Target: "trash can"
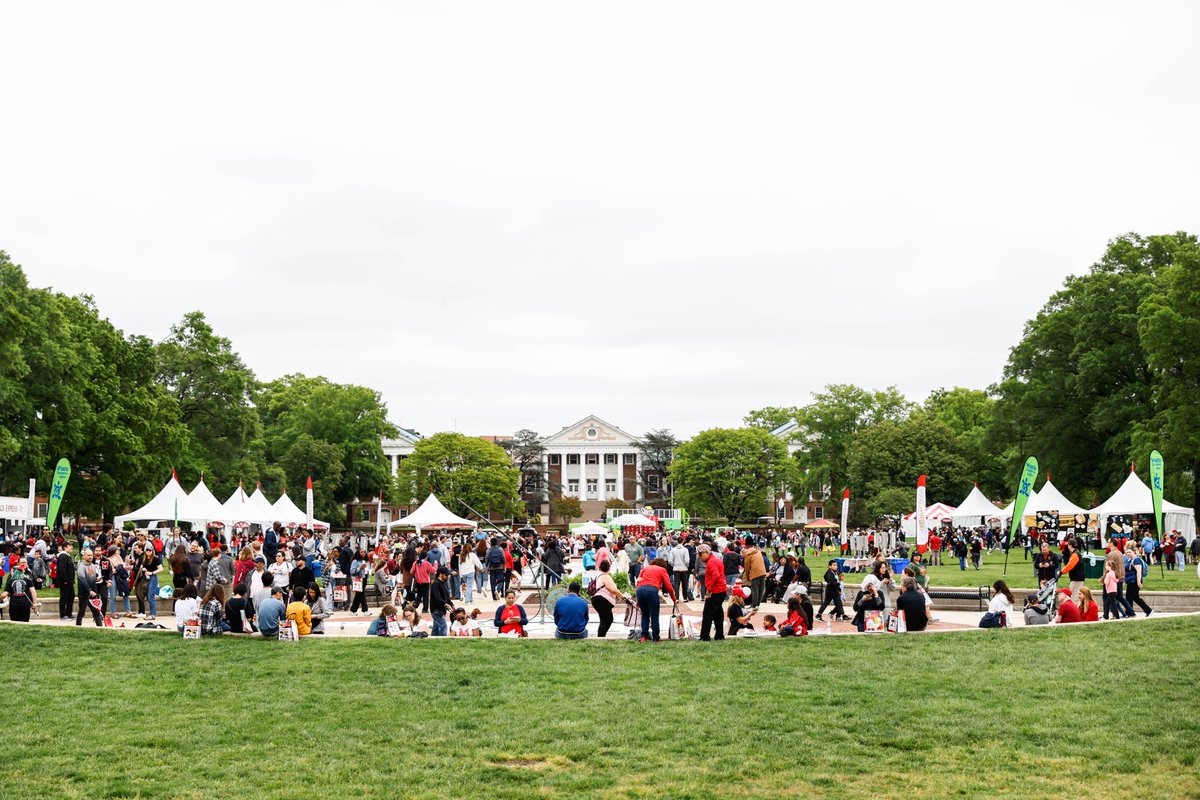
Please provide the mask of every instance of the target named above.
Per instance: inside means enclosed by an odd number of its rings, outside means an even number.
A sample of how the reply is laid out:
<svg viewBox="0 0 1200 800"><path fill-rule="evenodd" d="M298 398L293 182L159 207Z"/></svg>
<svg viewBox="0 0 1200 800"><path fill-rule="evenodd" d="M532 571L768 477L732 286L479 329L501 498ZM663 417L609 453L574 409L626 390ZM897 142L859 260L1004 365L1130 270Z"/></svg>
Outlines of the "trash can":
<svg viewBox="0 0 1200 800"><path fill-rule="evenodd" d="M1085 579L1101 579L1103 576L1105 556L1092 554L1088 553L1081 556L1084 562L1085 574Z"/></svg>

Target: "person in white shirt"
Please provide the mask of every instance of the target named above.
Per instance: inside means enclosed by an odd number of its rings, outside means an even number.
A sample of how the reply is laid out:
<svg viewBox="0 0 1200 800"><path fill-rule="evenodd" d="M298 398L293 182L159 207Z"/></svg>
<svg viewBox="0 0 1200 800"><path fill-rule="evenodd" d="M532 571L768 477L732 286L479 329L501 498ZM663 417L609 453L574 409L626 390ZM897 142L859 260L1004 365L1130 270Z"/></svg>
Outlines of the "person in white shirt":
<svg viewBox="0 0 1200 800"><path fill-rule="evenodd" d="M199 600L196 595L196 589L194 583L188 583L181 589L181 598L175 600L174 607L174 613L176 620L176 626L179 631L183 630L185 621L192 618L198 618L200 605Z"/></svg>
<svg viewBox="0 0 1200 800"><path fill-rule="evenodd" d="M997 580L993 585L993 595L989 602L988 609L978 627L1001 627L1000 614L1004 615L1005 625L1013 612L1013 595L1003 580Z"/></svg>
<svg viewBox="0 0 1200 800"><path fill-rule="evenodd" d="M276 553L276 558L275 563L271 564L267 569L271 572L274 578L272 585L278 587L288 587L293 566L287 559L287 554L281 546L280 551Z"/></svg>
<svg viewBox="0 0 1200 800"><path fill-rule="evenodd" d="M469 618L464 608L457 608L454 613L454 619L450 627L449 635L452 637L482 637L483 633L479 624L476 620Z"/></svg>
<svg viewBox="0 0 1200 800"><path fill-rule="evenodd" d="M460 553L459 570L459 578L461 585L461 592L465 603L472 603L475 584L475 574L483 570L483 565L475 551L468 545L464 544Z"/></svg>

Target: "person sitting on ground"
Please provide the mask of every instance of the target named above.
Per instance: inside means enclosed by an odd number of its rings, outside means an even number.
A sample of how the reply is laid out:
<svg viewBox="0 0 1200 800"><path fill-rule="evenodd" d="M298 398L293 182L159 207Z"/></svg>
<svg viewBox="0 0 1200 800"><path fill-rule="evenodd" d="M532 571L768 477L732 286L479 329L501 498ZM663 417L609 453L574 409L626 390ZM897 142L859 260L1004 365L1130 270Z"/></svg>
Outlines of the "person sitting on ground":
<svg viewBox="0 0 1200 800"><path fill-rule="evenodd" d="M524 627L529 623L524 607L516 603L516 592L510 589L504 596L504 604L496 609L494 624L499 630L501 634L515 634L522 637L527 635Z"/></svg>
<svg viewBox="0 0 1200 800"><path fill-rule="evenodd" d="M261 605L272 596L272 591L274 587L274 577L272 573L264 571L259 576L260 588L256 591L252 591L250 597L251 601L256 613Z"/></svg>
<svg viewBox="0 0 1200 800"><path fill-rule="evenodd" d="M762 632L767 633L778 633L777 626L776 628L777 620L773 614L766 614L763 618L763 625Z"/></svg>
<svg viewBox="0 0 1200 800"><path fill-rule="evenodd" d="M750 598L751 594L749 589L743 586L734 589L731 594L732 599L727 610L729 625L726 636L736 636L742 630L753 630L752 618L757 613L757 609L750 609L748 613L744 609L743 603Z"/></svg>
<svg viewBox="0 0 1200 800"><path fill-rule="evenodd" d="M1026 597L1023 614L1026 626L1049 624L1051 617L1050 610L1046 605L1039 602L1037 593L1029 593Z"/></svg>
<svg viewBox="0 0 1200 800"><path fill-rule="evenodd" d="M270 590L270 596L262 601L261 605L256 608L256 620L259 631L264 638L278 638L280 622L286 617L286 607L283 602L284 592L283 587L271 585Z"/></svg>
<svg viewBox="0 0 1200 800"><path fill-rule="evenodd" d="M387 636L387 625L390 620L390 618L397 615L397 608L389 603L382 606L379 613L371 622L367 630L367 636Z"/></svg>
<svg viewBox="0 0 1200 800"><path fill-rule="evenodd" d="M430 627L421 616L417 604L413 602L405 605L401 613L399 622L401 633L409 637L418 638L428 637L430 633Z"/></svg>
<svg viewBox="0 0 1200 800"><path fill-rule="evenodd" d="M324 622L332 615L332 611L327 600L321 593L317 584L313 582L307 586L306 599L309 606L312 623L312 634L319 635L325 634Z"/></svg>
<svg viewBox="0 0 1200 800"><path fill-rule="evenodd" d="M897 613L903 613L906 630L910 632L925 631L928 621L924 594L920 590L915 576L906 575L902 578L901 591L896 601Z"/></svg>
<svg viewBox="0 0 1200 800"><path fill-rule="evenodd" d="M554 606L555 638L560 639L580 639L587 638L588 604L580 595L580 583L573 582L568 585L568 594L557 601Z"/></svg>
<svg viewBox="0 0 1200 800"><path fill-rule="evenodd" d="M220 583L213 583L206 593L201 604L199 613L201 636L217 635L222 633L230 628L224 619L224 589Z"/></svg>
<svg viewBox="0 0 1200 800"><path fill-rule="evenodd" d="M1094 622L1099 620L1099 609L1092 596L1091 590L1086 585L1079 588L1079 593L1080 597L1079 606L1082 622Z"/></svg>
<svg viewBox="0 0 1200 800"><path fill-rule="evenodd" d="M790 636L803 636L808 634L809 628L804 614L799 596L794 596L788 600L787 607L789 613L780 630L780 635L785 637Z"/></svg>
<svg viewBox="0 0 1200 800"><path fill-rule="evenodd" d="M199 616L200 605L195 584L188 582L180 592L180 597L176 598L174 606L174 612L176 619L176 626L179 631L183 630L185 621Z"/></svg>
<svg viewBox="0 0 1200 800"><path fill-rule="evenodd" d="M1013 612L1014 599L1011 591L1003 580L996 580L993 585L993 595L990 599L988 609L979 622L979 628L990 628L1007 627L1007 615Z"/></svg>
<svg viewBox="0 0 1200 800"><path fill-rule="evenodd" d="M292 590L291 601L285 609L286 617L295 627L299 636L306 636L311 634L312 628L311 610L306 601L307 589L301 586L297 586Z"/></svg>
<svg viewBox="0 0 1200 800"><path fill-rule="evenodd" d="M483 637L483 632L478 622L468 616L466 609L461 607L454 610L454 619L450 626L450 637Z"/></svg>
<svg viewBox="0 0 1200 800"><path fill-rule="evenodd" d="M229 633L252 633L252 628L250 621L253 615L253 611L246 596L247 586L243 581L233 586L233 598L227 603L225 612Z"/></svg>
<svg viewBox="0 0 1200 800"><path fill-rule="evenodd" d="M1058 612L1055 619L1055 623L1077 623L1082 621L1082 616L1080 611L1073 599L1072 591L1068 588L1059 590L1058 601Z"/></svg>
<svg viewBox="0 0 1200 800"><path fill-rule="evenodd" d="M866 619L867 612L884 610L884 600L879 595L875 584L867 583L857 594L852 607L856 612L852 622L860 633L865 631Z"/></svg>

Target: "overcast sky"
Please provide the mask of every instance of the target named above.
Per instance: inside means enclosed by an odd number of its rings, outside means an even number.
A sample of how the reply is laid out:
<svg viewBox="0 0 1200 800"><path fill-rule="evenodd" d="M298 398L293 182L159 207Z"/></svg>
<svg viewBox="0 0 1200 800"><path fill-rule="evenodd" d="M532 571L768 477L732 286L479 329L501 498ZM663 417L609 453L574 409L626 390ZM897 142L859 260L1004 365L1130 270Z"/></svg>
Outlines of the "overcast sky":
<svg viewBox="0 0 1200 800"><path fill-rule="evenodd" d="M549 434L591 412L634 433L666 426L685 436L707 427L736 425L753 407L804 403L827 383L893 384L918 401L937 386L993 384L1023 326L1068 274L1082 272L1123 232L1200 231L1200 4L1179 3L498 3L473 4L321 3L8 3L0 11L0 244L38 286L91 295L119 328L161 339L186 311L201 309L263 380L298 371L379 388L395 422L424 432L509 433L524 426Z"/></svg>

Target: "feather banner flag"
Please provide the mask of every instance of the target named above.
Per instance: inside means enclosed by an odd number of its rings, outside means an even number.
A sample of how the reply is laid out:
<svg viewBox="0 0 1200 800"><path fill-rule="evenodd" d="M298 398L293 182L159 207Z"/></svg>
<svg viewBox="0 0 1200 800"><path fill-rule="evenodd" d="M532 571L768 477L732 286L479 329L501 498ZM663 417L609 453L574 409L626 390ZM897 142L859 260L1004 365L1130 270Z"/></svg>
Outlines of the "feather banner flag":
<svg viewBox="0 0 1200 800"><path fill-rule="evenodd" d="M1023 512L1028 502L1039 471L1038 460L1030 455L1025 464L1018 485L1015 499L1012 519L1008 536L1008 544L1010 545L1023 519Z"/></svg>
<svg viewBox="0 0 1200 800"><path fill-rule="evenodd" d="M849 487L844 489L841 508L841 543L845 545L848 541L848 521L850 494Z"/></svg>
<svg viewBox="0 0 1200 800"><path fill-rule="evenodd" d="M1163 482L1164 464L1163 459L1159 451L1153 450L1150 455L1150 483L1152 495L1152 502L1157 534L1161 542L1163 535Z"/></svg>
<svg viewBox="0 0 1200 800"><path fill-rule="evenodd" d="M314 514L314 500L312 479L310 475L307 480L306 499L306 528L310 530L312 529Z"/></svg>
<svg viewBox="0 0 1200 800"><path fill-rule="evenodd" d="M915 525L917 551L923 553L928 549L928 532L926 522L926 475L922 474L918 480L916 496Z"/></svg>

